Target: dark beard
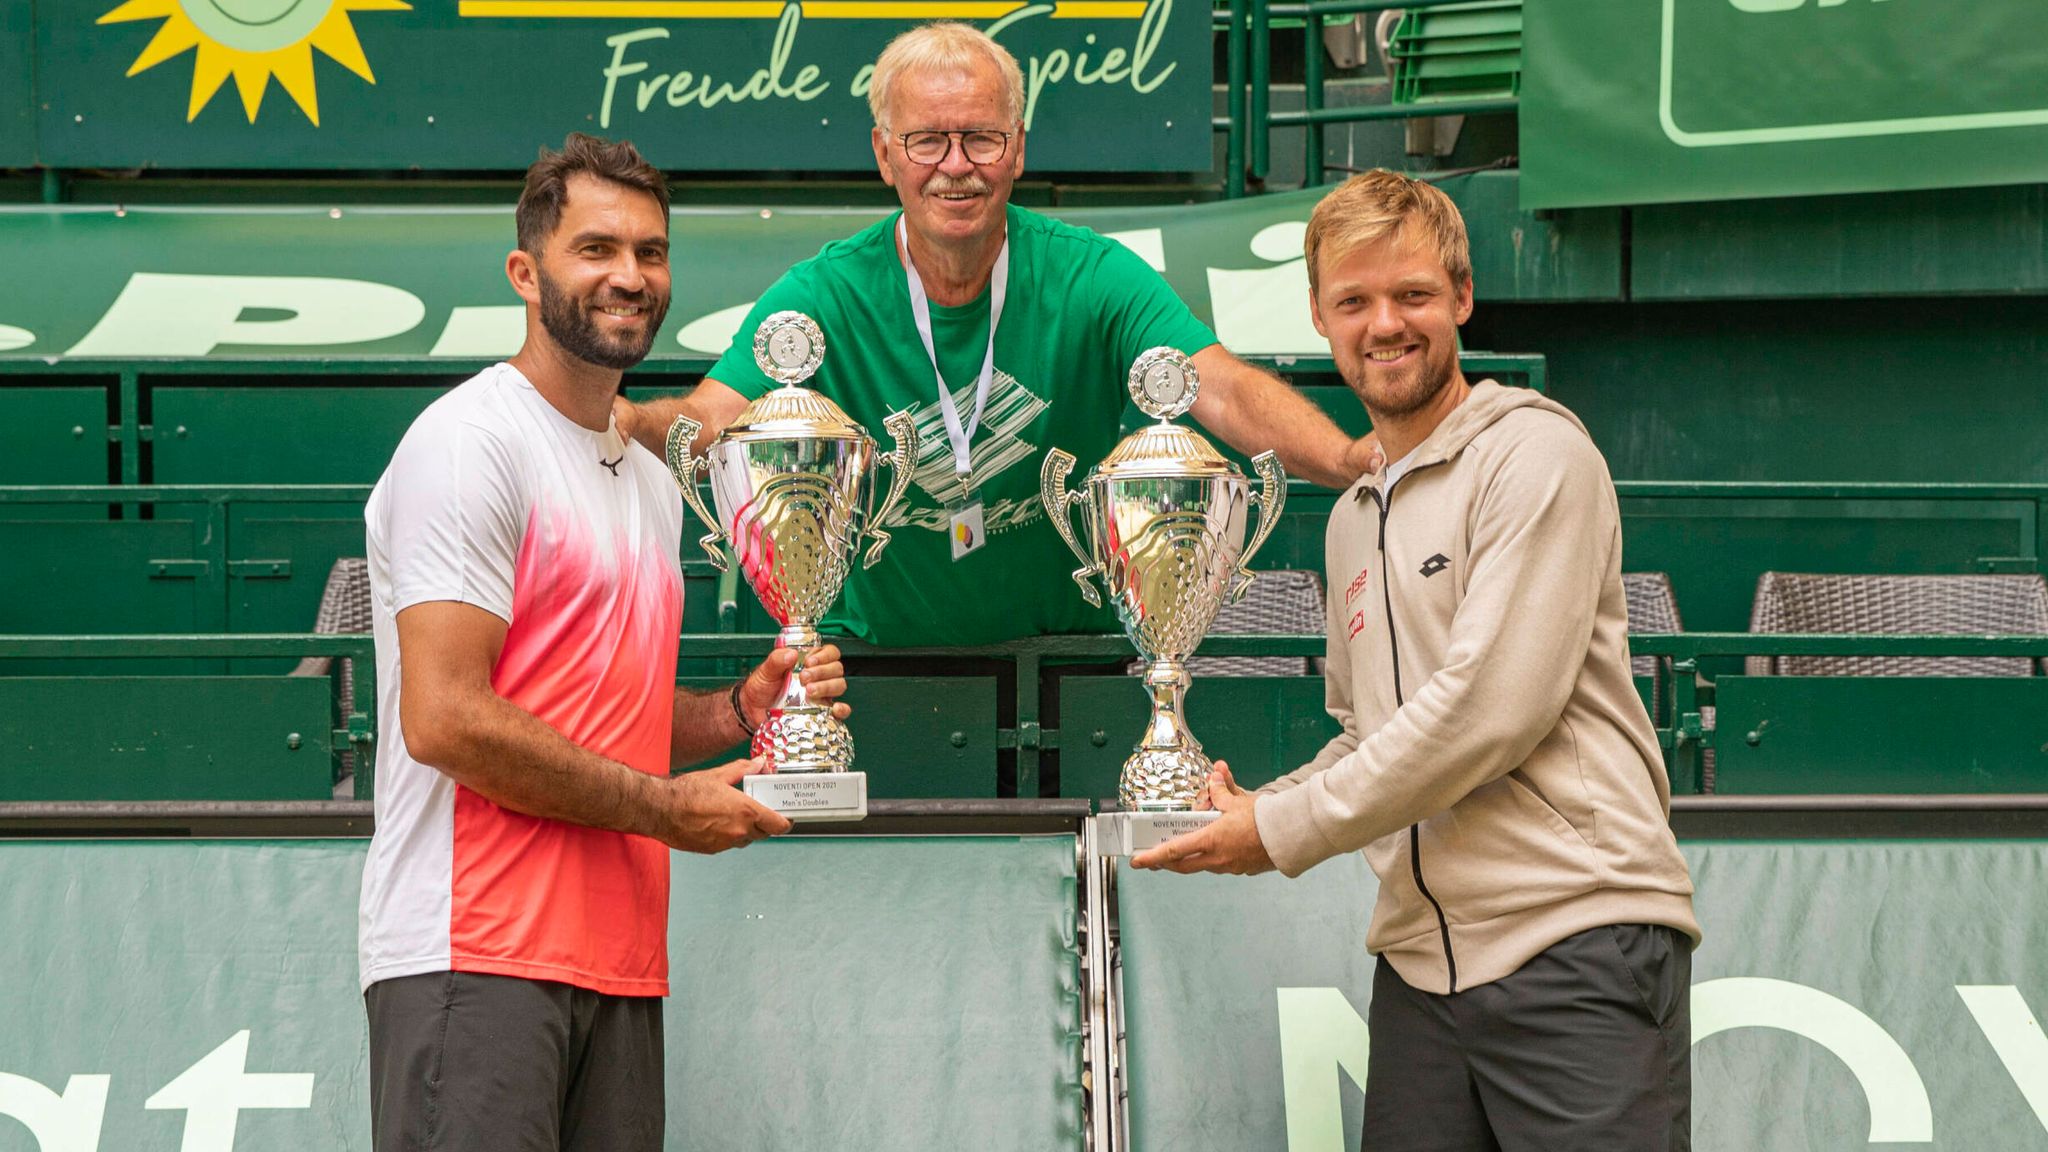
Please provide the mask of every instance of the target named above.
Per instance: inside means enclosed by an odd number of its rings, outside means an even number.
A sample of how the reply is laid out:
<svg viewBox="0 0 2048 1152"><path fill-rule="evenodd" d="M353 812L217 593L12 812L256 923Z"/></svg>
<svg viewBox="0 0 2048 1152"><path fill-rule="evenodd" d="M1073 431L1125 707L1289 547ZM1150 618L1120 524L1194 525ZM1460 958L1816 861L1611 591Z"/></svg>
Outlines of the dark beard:
<svg viewBox="0 0 2048 1152"><path fill-rule="evenodd" d="M563 350L578 359L603 368L622 371L634 367L647 356L669 306L669 297L656 298L645 292L635 297L617 297L616 303L637 305L651 309L644 339L629 342L607 336L599 330L583 304L561 292L545 273L541 271L539 278L541 301L540 314L544 329Z"/></svg>

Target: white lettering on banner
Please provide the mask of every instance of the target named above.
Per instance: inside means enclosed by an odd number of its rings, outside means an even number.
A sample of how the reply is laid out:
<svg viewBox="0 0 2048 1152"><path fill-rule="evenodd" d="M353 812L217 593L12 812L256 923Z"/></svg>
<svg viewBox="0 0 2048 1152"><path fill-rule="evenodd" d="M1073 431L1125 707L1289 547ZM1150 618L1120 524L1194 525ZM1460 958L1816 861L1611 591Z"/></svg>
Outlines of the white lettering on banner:
<svg viewBox="0 0 2048 1152"><path fill-rule="evenodd" d="M180 1152L232 1152L239 1110L245 1109L302 1109L310 1107L315 1076L311 1073L248 1073L246 1069L250 1030L236 1033L146 1100L145 1109L181 1109L187 1112Z"/></svg>
<svg viewBox="0 0 2048 1152"><path fill-rule="evenodd" d="M11 1117L27 1127L41 1152L97 1152L111 1078L108 1074L71 1075L62 1096L37 1081L0 1071L0 1116Z"/></svg>
<svg viewBox="0 0 2048 1152"><path fill-rule="evenodd" d="M1870 1116L1869 1143L1932 1143L1933 1113L1926 1085L1909 1056L1890 1033L1857 1008L1833 996L1798 983L1767 978L1737 977L1706 981L1692 988L1692 1041L1695 1046L1720 1032L1753 1027L1781 1030L1818 1043L1843 1062L1863 1091ZM1277 993L1288 1152L1344 1152L1340 1070L1362 1088L1366 1082L1371 1039L1365 1021L1341 991L1335 987L1279 988ZM1956 991L2044 1129L2048 1131L2048 1034L2014 985L1956 985Z"/></svg>
<svg viewBox="0 0 2048 1152"><path fill-rule="evenodd" d="M369 281L337 278L167 274L140 272L134 274L94 328L65 354L70 357L205 356L222 345L313 347L341 345L385 339L411 331L425 316L425 303L404 289ZM290 313L279 319L242 319L251 308Z"/></svg>
<svg viewBox="0 0 2048 1152"><path fill-rule="evenodd" d="M1366 1083L1370 1041L1367 1024L1343 993L1335 987L1277 988L1284 1101L1288 1152L1348 1152L1344 1138L1339 1069L1362 1088Z"/></svg>
<svg viewBox="0 0 2048 1152"><path fill-rule="evenodd" d="M1957 985L1956 990L2044 1129L2048 1129L2048 1036L2016 987L2011 985Z"/></svg>
<svg viewBox="0 0 2048 1152"><path fill-rule="evenodd" d="M668 39L671 33L664 27L649 27L607 37L604 43L613 49L613 60L603 71L604 87L598 122L601 128L609 128L617 81L619 77L633 75L647 70L649 66L646 62L626 63L625 50L630 44L649 39Z"/></svg>
<svg viewBox="0 0 2048 1152"><path fill-rule="evenodd" d="M1162 228L1148 228L1106 233L1107 238L1118 242L1137 255L1156 271L1164 273L1166 269Z"/></svg>
<svg viewBox="0 0 2048 1152"><path fill-rule="evenodd" d="M439 357L509 357L519 350L525 339L525 305L490 305L486 306L458 306L452 309L440 335L429 355Z"/></svg>
<svg viewBox="0 0 2048 1152"><path fill-rule="evenodd" d="M1235 270L1210 267L1207 274L1214 325L1219 341L1236 353L1259 355L1327 355L1328 343L1315 329L1307 307L1308 283L1303 249L1306 221L1285 221L1267 226L1252 238L1249 248L1258 259L1283 262L1264 269Z"/></svg>
<svg viewBox="0 0 2048 1152"><path fill-rule="evenodd" d="M1028 129L1034 122L1036 105L1045 88L1068 78L1081 85L1127 85L1135 92L1146 95L1158 88L1179 67L1176 61L1147 74L1173 12L1173 0L1149 0L1144 11L1129 53L1121 48L1100 49L1095 33L1086 35L1078 52L1056 47L1043 55L1028 54L1022 62L1026 92L1024 123ZM997 38L1019 22L1054 16L1055 3L1027 3L991 23L985 30L991 38ZM1090 48L1102 53L1091 71Z"/></svg>
<svg viewBox="0 0 2048 1152"><path fill-rule="evenodd" d="M755 302L750 301L717 311L685 324L677 333L676 340L684 348L713 355L721 355L728 349Z"/></svg>
<svg viewBox="0 0 2048 1152"><path fill-rule="evenodd" d="M1870 1116L1869 1143L1930 1143L1933 1139L1932 1112L1926 1086L1909 1056L1890 1033L1854 1006L1826 993L1797 983L1767 978L1732 977L1695 984L1691 994L1692 1032L1694 1046L1719 1032L1746 1027L1776 1028L1815 1041L1841 1060L1856 1079L1867 1100Z"/></svg>
<svg viewBox="0 0 2048 1152"><path fill-rule="evenodd" d="M1807 0L1729 0L1730 4L1739 11L1751 14L1766 14L1794 10L1804 6ZM1817 6L1821 8L1837 7L1843 5L1848 0L1817 0ZM1872 0L1872 2L1885 2L1885 0Z"/></svg>

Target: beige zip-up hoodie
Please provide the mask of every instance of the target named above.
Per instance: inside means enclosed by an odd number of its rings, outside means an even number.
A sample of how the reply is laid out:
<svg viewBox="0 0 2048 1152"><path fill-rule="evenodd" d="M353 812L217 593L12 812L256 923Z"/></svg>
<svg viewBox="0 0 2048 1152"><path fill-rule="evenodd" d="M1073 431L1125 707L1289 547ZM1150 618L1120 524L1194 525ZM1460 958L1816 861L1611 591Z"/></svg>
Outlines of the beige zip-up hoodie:
<svg viewBox="0 0 2048 1152"><path fill-rule="evenodd" d="M1670 791L1654 735L1629 672L1618 502L1605 462L1576 416L1540 394L1484 381L1414 450L1409 467L1383 496L1373 473L1340 498L1327 527L1328 614L1327 709L1344 729L1307 765L1260 790L1255 813L1261 841L1279 869L1291 877L1338 853L1363 849L1381 884L1366 943L1414 987L1443 995L1501 979L1554 943L1589 928L1626 923L1666 924L1699 939L1690 879L1668 822Z"/></svg>

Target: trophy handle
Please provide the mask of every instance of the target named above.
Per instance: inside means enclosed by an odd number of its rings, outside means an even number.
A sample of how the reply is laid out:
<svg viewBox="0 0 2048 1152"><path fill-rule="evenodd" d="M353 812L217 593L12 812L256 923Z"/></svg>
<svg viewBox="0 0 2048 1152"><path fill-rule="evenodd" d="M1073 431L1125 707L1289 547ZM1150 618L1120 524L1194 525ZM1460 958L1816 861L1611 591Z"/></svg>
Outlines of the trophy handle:
<svg viewBox="0 0 2048 1152"><path fill-rule="evenodd" d="M1286 478L1274 451L1266 451L1253 458L1251 462L1262 481L1261 491L1249 498L1260 507L1259 523L1247 548L1241 553L1238 564L1239 579L1228 595L1228 602L1235 604L1244 594L1257 575L1248 569L1252 560L1277 524L1285 504Z"/></svg>
<svg viewBox="0 0 2048 1152"><path fill-rule="evenodd" d="M708 460L692 454L692 445L703 428L702 422L680 415L671 426L666 439L666 458L669 469L681 488L683 498L704 524L712 530L699 540L714 567L721 572L729 571L727 558L719 546L727 537L717 520L704 505L697 487L697 475L708 466Z"/></svg>
<svg viewBox="0 0 2048 1152"><path fill-rule="evenodd" d="M1088 603L1096 607L1101 607L1100 594L1088 578L1099 573L1099 566L1082 547L1072 525L1069 509L1072 504L1082 503L1086 498L1085 491L1067 492L1065 481L1077 462L1074 456L1055 447L1046 454L1041 470L1041 501L1055 528L1083 565L1071 574Z"/></svg>
<svg viewBox="0 0 2048 1152"><path fill-rule="evenodd" d="M892 537L883 526L902 502L913 474L920 450L920 439L913 416L905 410L889 414L884 421L884 426L892 435L895 447L880 459L892 469L890 485L881 505L869 518L867 532L871 542L863 560L863 569L872 568L878 561L881 553Z"/></svg>

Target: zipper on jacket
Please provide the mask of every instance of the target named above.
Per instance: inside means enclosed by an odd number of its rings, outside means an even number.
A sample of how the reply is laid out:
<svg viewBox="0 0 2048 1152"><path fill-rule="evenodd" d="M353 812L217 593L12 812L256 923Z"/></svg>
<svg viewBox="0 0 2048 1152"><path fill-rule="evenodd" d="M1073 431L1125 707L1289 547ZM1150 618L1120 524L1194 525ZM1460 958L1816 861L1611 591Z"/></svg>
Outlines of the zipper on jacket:
<svg viewBox="0 0 2048 1152"><path fill-rule="evenodd" d="M1401 477L1397 477L1384 495L1370 486L1365 489L1372 497L1378 509L1378 547L1382 570L1383 601L1393 668L1393 683L1398 707L1406 704L1401 684L1398 643L1391 606L1391 576L1386 566L1385 541L1392 489L1397 486ZM1420 860L1419 823L1410 825L1411 862L1413 878L1420 893L1433 909L1437 919L1447 967L1448 992L1458 992L1457 971L1446 915L1442 906L1426 886Z"/></svg>

